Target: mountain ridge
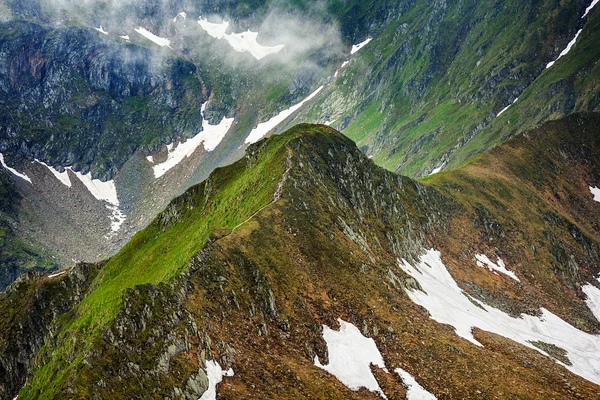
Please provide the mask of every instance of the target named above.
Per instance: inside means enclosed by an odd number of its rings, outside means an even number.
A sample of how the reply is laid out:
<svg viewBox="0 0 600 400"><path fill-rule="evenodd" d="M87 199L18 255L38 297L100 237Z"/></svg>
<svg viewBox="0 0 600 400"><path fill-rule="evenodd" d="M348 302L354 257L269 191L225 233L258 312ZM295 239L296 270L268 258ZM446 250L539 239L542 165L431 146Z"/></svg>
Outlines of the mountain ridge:
<svg viewBox="0 0 600 400"><path fill-rule="evenodd" d="M501 337L475 329L474 335L486 348L479 348L457 337L451 327L437 323L405 294L419 289L418 281L399 268L399 258L416 266L424 250L433 246L443 251L444 262L464 291L479 301L510 311L511 303L501 293L512 290L512 313L537 313L541 304L585 331L598 332L599 325L571 282L591 281L598 268L578 261L590 251L598 253L598 234L585 227L585 219L573 222L586 240L575 240L568 225L556 224L552 239L540 237L538 267L542 278L547 271L556 278L531 279L523 256L507 250L517 231L526 236L531 232L514 225L507 211L493 219L494 195L510 193L512 189L490 187L476 202L470 185L481 185L468 175L479 171L484 158L497 157L491 168L514 158L511 152L525 148L534 155L537 147L527 148L528 141L548 147L550 156L561 151L544 140L544 134L574 150L568 153L597 169L593 152L581 153L570 138L570 129L589 127L584 136L593 134L598 115L579 115L544 126L527 137L522 135L461 171L436 174L422 183L384 171L359 152L353 142L326 126L300 125L290 132L263 140L249 147L246 157L234 165L216 170L209 179L177 199L100 271L85 299L58 323L37 358L40 362L19 398L96 396L106 398L147 391L172 398L198 398L208 386L205 363L215 359L223 369L233 368L234 376L225 378L218 388L221 398L248 398L259 393L271 397L377 398L368 390L351 391L331 375L313 365L315 354L324 366L333 361L321 334L323 326L338 327L338 318L358 326L364 336L373 337L387 365L409 371L428 390L439 396L470 398L507 391L517 396L547 395L562 398L594 396L598 387L568 372L549 358L564 360L564 352L543 344L546 356ZM136 256L164 254L153 242L173 230L180 242L195 242L181 264L171 262L174 274L145 263L143 268L156 270L151 281L120 279L128 285L108 297L124 296L117 309L102 300L102 309L92 305L91 296L111 284L122 270L135 270ZM189 224L201 209L222 198L233 186L237 205L251 189L264 194L241 214L236 213L203 237L177 227ZM463 247L470 252L501 256L521 280L521 284L477 266ZM573 255L583 276L561 274L548 259L547 243ZM406 390L398 378L373 368L374 375L387 396L403 396ZM244 188L226 183L247 175L261 178L262 187L249 183ZM578 192L577 200L587 200L589 213L597 206L590 197ZM470 225L462 237L456 235L453 248L447 237ZM495 246L480 246L480 234L486 244L491 237ZM536 169L520 177L532 181ZM561 174L548 173L550 185ZM93 329L97 317L104 329ZM89 346L78 344L87 334ZM85 320L85 326L73 322L73 318ZM6 306L6 296L0 298L0 307ZM77 360L65 370L67 360ZM587 146L597 152L595 141ZM540 189L549 185L540 180ZM490 179L484 174L476 179Z"/></svg>

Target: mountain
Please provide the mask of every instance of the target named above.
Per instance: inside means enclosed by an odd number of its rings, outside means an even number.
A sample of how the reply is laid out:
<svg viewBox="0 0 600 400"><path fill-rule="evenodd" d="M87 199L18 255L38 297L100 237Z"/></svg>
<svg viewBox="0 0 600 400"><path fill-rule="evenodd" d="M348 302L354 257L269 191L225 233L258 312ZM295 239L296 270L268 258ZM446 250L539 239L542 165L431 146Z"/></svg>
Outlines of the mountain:
<svg viewBox="0 0 600 400"><path fill-rule="evenodd" d="M309 120L327 122L357 142L360 148L382 167L414 177L421 177L444 168L455 168L511 136L532 128L547 120L559 118L571 113L598 110L597 83L597 33L598 13L594 11L595 3L575 1L560 2L537 1L525 2L463 1L401 2L385 23L371 26L369 32L373 40L339 69L336 79L304 116ZM550 67L546 67L567 49L573 48Z"/></svg>
<svg viewBox="0 0 600 400"><path fill-rule="evenodd" d="M79 264L57 276L32 272L23 275L0 296L3 332L0 338L0 393L7 398L126 398L204 398L218 393L220 398L399 398L419 392L443 398L592 398L597 396L600 373L596 362L600 348L598 264L600 235L595 197L599 165L598 114L575 114L519 135L461 168L416 181L382 169L365 156L350 139L324 125L299 125L284 133L250 145L241 160L213 171L207 179L177 198L113 257L100 264Z"/></svg>

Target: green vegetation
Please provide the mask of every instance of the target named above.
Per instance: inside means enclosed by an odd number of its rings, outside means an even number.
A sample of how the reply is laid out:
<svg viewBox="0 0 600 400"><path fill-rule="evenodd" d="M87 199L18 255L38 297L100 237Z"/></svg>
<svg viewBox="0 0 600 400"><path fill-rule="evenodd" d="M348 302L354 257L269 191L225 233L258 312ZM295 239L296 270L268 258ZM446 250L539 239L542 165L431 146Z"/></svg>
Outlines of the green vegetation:
<svg viewBox="0 0 600 400"><path fill-rule="evenodd" d="M398 17L380 28L371 43L353 57L350 63L336 80L330 98L305 114L312 115L317 107L324 114L342 115L333 126L340 126L342 120L351 123L343 130L381 166L411 176L421 176L438 167L445 158L449 167L457 167L475 155L517 133L541 123L549 117L548 109L556 109L555 116L597 107L596 68L593 64L598 57L597 49L595 13L587 24L574 50L550 70L544 71L547 62L556 56L556 48L565 45L574 36L583 8L579 2L553 3L540 1L518 2L473 1L448 3L443 7L431 2L398 3ZM519 96L523 112L507 126L510 109L495 122L495 115ZM568 58L578 65L569 68L559 65ZM561 73L563 82L556 84L557 79L544 77ZM574 104L569 105L567 100L575 93ZM344 110L337 110L338 103L348 105ZM574 86L569 82L574 78L581 83ZM365 5L352 11L362 13ZM554 99L548 95L539 95L544 92L553 93Z"/></svg>
<svg viewBox="0 0 600 400"><path fill-rule="evenodd" d="M221 237L230 233L232 229L272 201L275 189L284 171L287 154L283 149L286 143L299 133L306 134L320 129L301 125L289 132L258 143L250 148L248 156L229 166L215 170L206 181L192 188L175 200L145 229L137 233L131 241L118 253L110 259L95 279L87 296L72 313L63 318L57 348L47 347L44 354L47 360L35 373L31 384L20 394L20 398L57 398L67 379L80 368L83 355L99 337L102 328L112 321L120 310L123 294L130 288L149 283L156 284L169 281L185 269L192 256L204 247L211 237ZM74 356L74 362L67 361Z"/></svg>

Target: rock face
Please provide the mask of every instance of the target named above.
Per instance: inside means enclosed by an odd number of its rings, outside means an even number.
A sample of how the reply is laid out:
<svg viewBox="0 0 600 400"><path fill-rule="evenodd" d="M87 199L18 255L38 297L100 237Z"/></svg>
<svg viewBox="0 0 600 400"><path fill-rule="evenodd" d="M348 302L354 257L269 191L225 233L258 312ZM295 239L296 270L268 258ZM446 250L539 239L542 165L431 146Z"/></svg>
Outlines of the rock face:
<svg viewBox="0 0 600 400"><path fill-rule="evenodd" d="M3 365L9 365L4 393L12 397L28 378L18 398L52 397L117 398L125 397L198 398L209 386L208 361L214 361L224 370L233 369L216 388L221 398L375 398L379 395L366 389L352 390L315 364L329 365L332 356L323 337L323 325L337 331L338 317L359 328L362 335L373 338L389 372L399 367L413 375L420 385L439 397L476 398L481 392L506 397L591 398L599 388L554 361L567 362L570 353L555 345L538 341L529 349L509 339L476 329L472 334L482 347L460 338L450 326L436 322L405 293L422 291L418 276L410 276L401 265L417 265L426 248L438 249L451 275L474 306L485 304L513 315L541 313L542 307L584 332L598 333L600 325L584 301L580 286L595 280L600 251L596 207L587 187L598 174L600 145L594 131L599 115L575 115L520 136L464 168L419 182L382 170L365 157L348 138L325 126L303 125L250 146L243 160L214 172L206 181L190 189L107 263L87 272L94 283L60 307L64 295L33 297L49 315L36 346L26 352L8 352ZM71 272L55 281L44 277L14 284L0 299L2 309L21 310L27 298L14 293L47 293L61 280L74 279ZM388 398L406 391L397 376L373 367L374 378ZM519 280L477 266L475 254L486 254L491 261L500 258ZM33 330L26 322L31 313L11 314L11 326ZM24 342L12 334L0 337L6 349L18 349ZM17 369L17 354L26 354L29 361Z"/></svg>
<svg viewBox="0 0 600 400"><path fill-rule="evenodd" d="M4 332L0 341L0 354L2 355L0 363L0 398L13 398L20 388L24 385L28 373L35 363L35 358L42 347L46 344L52 343L57 332L60 328L59 318L73 309L85 296L86 292L102 264L80 264L65 273L54 276L47 276L37 272L29 272L22 275L3 293L0 308L1 321Z"/></svg>
<svg viewBox="0 0 600 400"><path fill-rule="evenodd" d="M0 48L0 89L3 93L0 108L4 116L0 128L0 150L7 155L9 165L20 165L18 161L39 159L57 167L70 166L85 173L92 169L92 175L103 180L112 178L127 159L139 148L157 148L162 142L170 142L175 136L190 137L201 130L200 106L205 99L193 64L132 45L123 45L102 38L87 29L73 27L54 30L30 23L16 21L3 24L0 31L3 38Z"/></svg>

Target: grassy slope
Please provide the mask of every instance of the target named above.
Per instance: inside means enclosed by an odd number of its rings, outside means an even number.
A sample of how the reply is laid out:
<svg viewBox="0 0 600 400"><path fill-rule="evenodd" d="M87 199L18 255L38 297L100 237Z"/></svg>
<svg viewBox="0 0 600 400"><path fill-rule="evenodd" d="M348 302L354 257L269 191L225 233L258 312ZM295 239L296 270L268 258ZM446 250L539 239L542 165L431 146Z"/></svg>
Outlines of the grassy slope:
<svg viewBox="0 0 600 400"><path fill-rule="evenodd" d="M266 396L303 396L316 393L329 398L354 397L330 376L312 366L313 355L326 358L320 335L320 325L334 326L337 316L368 327L391 365L416 370L430 389L463 398L483 386L495 392L509 389L517 398L540 392L547 396L569 398L561 378L583 393L591 394L595 387L571 375L564 378L564 370L546 358L492 335L476 334L489 348L479 349L457 338L451 329L440 327L403 295L402 283L391 278L390 270L402 278L395 259L421 249L429 239L443 251L445 261L459 282L476 282L483 290L485 300L498 306L525 303L512 311L532 311L543 305L585 330L598 328L573 285L596 272L594 264L582 262L588 254L598 254L598 230L593 218L596 204L591 202L582 179L599 175L596 168L599 144L592 128L600 117L576 117L507 143L463 169L430 177L425 182L429 188L376 167L341 136L325 135L323 127L303 125L286 134L273 137L252 147L249 156L234 165L216 170L208 180L180 197L103 267L83 302L59 322L58 333L40 354L41 367L35 370L31 383L21 391L19 398L64 398L64 387L76 387L85 394L95 383L78 374L88 348L103 348L98 336L120 310L124 293L138 284L166 282L185 269L193 255L213 237L209 258L194 266L193 287L188 306L200 330L211 337L217 349L212 357L225 357L220 342L234 346L236 378L220 387L226 398L248 397L249 383ZM525 289L518 289L474 265L468 255L474 250L501 255L526 283ZM285 169L291 148L293 162L282 199L266 209ZM572 254L581 267L575 277L554 267L562 263L560 251ZM520 251L533 238L540 255L532 257ZM556 205L551 201L555 194L545 192L559 182L559 198L572 200ZM577 180L569 181L563 177L569 172L577 159ZM557 215L557 227L546 227L553 213ZM486 208L488 219L471 219ZM262 212L229 233L258 209ZM180 362L195 364L193 354ZM275 294L275 310L271 307L270 290ZM553 164L565 153L568 162ZM120 394L119 384L106 389ZM478 378L464 381L464 373ZM553 263L554 246L559 259Z"/></svg>
<svg viewBox="0 0 600 400"><path fill-rule="evenodd" d="M501 301L508 310L514 313L529 312L546 307L579 328L596 332L598 324L582 301L583 295L578 287L587 282L593 282L600 269L600 221L598 217L598 203L593 201L587 185L597 185L600 174L600 136L596 133L600 118L599 114L577 115L545 124L539 128L517 137L483 155L462 168L426 178L421 181L436 188L457 201L461 210L454 218L450 232L438 238L449 253L456 254L455 265L473 265L473 252L485 253L491 258L498 255L519 272L526 285L515 285L511 282L477 276L476 271L456 269L464 282L473 283Z"/></svg>
<svg viewBox="0 0 600 400"><path fill-rule="evenodd" d="M555 56L556 49L569 41L574 35L583 6L580 1L570 1L559 5L542 1L496 3L495 2L449 2L444 8L429 2L416 2L384 28L365 49L358 53L336 81L329 100L314 107L322 113L336 115L334 126L342 126L346 134L357 141L359 147L365 147L379 165L413 177L428 172L441 163L443 155L477 134L493 115L510 103L540 74L548 61ZM452 165L457 166L472 156L472 149L459 149L453 155ZM479 152L486 150L490 144L479 140L471 146Z"/></svg>
<svg viewBox="0 0 600 400"><path fill-rule="evenodd" d="M563 57L550 68L545 70L523 93L517 102L463 148L463 159L469 158L515 134L532 128L548 119L556 119L573 112L591 112L600 110L599 97L600 66L598 62L600 55L600 13L597 8L587 18L587 22L575 45L567 55ZM457 166L460 159L451 163L451 166Z"/></svg>
<svg viewBox="0 0 600 400"><path fill-rule="evenodd" d="M190 258L206 244L210 237L218 237L228 234L231 230L273 199L273 194L285 167L285 152L280 150L294 134L277 137L253 147L249 156L229 166L215 170L207 180L173 201L161 215L147 228L137 233L131 241L107 263L92 284L92 289L72 314L62 320L60 345L43 356L48 357L43 366L36 371L32 382L20 396L24 398L60 398L60 391L71 374L75 373L81 365L82 355L98 336L101 329L113 320L120 309L123 294L129 288L148 283L167 282L185 269ZM70 363L66 360L77 354L74 362Z"/></svg>

